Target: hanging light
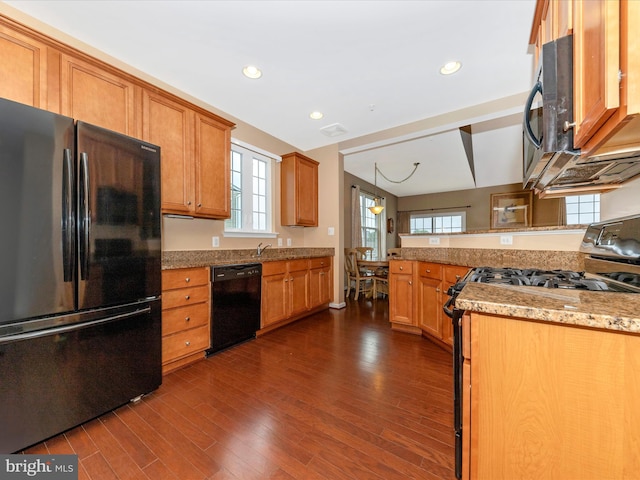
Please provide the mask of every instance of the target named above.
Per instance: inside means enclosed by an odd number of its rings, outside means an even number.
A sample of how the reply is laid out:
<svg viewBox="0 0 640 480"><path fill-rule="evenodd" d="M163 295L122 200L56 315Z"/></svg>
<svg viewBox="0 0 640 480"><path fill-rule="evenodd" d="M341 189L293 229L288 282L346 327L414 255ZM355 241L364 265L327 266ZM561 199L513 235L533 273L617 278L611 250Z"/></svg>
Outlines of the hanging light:
<svg viewBox="0 0 640 480"><path fill-rule="evenodd" d="M384 206L380 204L380 199L377 195L377 163L375 163L374 180L374 205L367 208L375 215L380 214L384 210Z"/></svg>

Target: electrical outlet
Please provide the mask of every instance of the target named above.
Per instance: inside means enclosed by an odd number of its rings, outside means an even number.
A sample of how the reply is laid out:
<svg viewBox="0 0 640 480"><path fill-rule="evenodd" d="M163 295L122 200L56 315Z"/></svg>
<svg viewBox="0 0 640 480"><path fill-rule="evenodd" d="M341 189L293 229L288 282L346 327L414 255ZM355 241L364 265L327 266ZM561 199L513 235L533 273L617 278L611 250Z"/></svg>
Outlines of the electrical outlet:
<svg viewBox="0 0 640 480"><path fill-rule="evenodd" d="M513 236L511 235L501 235L500 238L500 244L503 245L512 245L513 243Z"/></svg>
<svg viewBox="0 0 640 480"><path fill-rule="evenodd" d="M438 237L429 237L429 244L432 245L439 245L440 243L440 238Z"/></svg>
<svg viewBox="0 0 640 480"><path fill-rule="evenodd" d="M277 241L277 246L280 247L283 245L283 240L282 238L278 238Z"/></svg>
<svg viewBox="0 0 640 480"><path fill-rule="evenodd" d="M292 244L292 240L291 238L287 238L287 246L291 246Z"/></svg>
<svg viewBox="0 0 640 480"><path fill-rule="evenodd" d="M218 236L213 236L212 239L212 246L215 247L219 247L220 245L220 237Z"/></svg>
<svg viewBox="0 0 640 480"><path fill-rule="evenodd" d="M330 236L334 236L335 234L335 228L333 227L328 227L328 235Z"/></svg>

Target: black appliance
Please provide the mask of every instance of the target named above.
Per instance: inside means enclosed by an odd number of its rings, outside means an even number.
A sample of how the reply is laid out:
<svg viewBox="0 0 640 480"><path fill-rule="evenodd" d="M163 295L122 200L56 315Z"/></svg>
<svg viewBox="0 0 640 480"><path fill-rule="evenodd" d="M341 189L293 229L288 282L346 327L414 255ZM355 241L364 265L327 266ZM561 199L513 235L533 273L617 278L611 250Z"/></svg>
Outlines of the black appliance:
<svg viewBox="0 0 640 480"><path fill-rule="evenodd" d="M473 282L494 284L498 283L510 285L514 287L575 289L596 292L640 293L640 214L591 224L587 229L581 244L580 251L588 256L585 259L585 271L549 270L510 268L482 267L471 269L466 276L447 290L449 297L444 306L445 313L452 319L453 331L455 464L456 478L461 478L463 432L462 427L462 401L463 389L462 366L464 362L463 349L462 318L465 312L455 307L455 300L467 283Z"/></svg>
<svg viewBox="0 0 640 480"><path fill-rule="evenodd" d="M569 35L543 45L541 57L541 68L536 82L526 102L523 123L523 186L541 192L548 196L567 195L567 190L601 185L615 185L620 184L640 174L640 150L635 146L600 147L595 153L584 156L579 149L574 148L573 55L573 36ZM534 102L541 99L542 107L537 104L534 108Z"/></svg>
<svg viewBox="0 0 640 480"><path fill-rule="evenodd" d="M537 187L544 172L549 168L555 169L562 168L580 152L573 149L573 130L567 127L573 122L573 39L571 35L543 45L541 57L541 69L538 75L538 79L530 93L525 106L523 126L524 136L524 154L523 175L525 188ZM532 109L535 99L542 100L542 105Z"/></svg>
<svg viewBox="0 0 640 480"><path fill-rule="evenodd" d="M160 156L159 147L56 114L0 98L0 203L4 205L0 241L0 438L0 453L16 452L91 419L158 388L161 383L161 299Z"/></svg>
<svg viewBox="0 0 640 480"><path fill-rule="evenodd" d="M212 291L211 312L211 338L210 347L206 352L208 356L254 338L260 327L262 265L258 263L212 267L211 272Z"/></svg>

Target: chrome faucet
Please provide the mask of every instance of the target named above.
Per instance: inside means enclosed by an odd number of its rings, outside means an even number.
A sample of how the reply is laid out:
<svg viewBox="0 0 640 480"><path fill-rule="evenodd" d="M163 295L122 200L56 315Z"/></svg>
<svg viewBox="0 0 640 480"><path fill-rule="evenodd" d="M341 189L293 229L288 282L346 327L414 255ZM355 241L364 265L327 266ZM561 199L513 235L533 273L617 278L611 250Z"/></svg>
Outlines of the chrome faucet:
<svg viewBox="0 0 640 480"><path fill-rule="evenodd" d="M260 243L257 247L257 256L259 257L267 248L272 246L272 244L269 244L264 247L265 248L260 248L262 247L262 243Z"/></svg>

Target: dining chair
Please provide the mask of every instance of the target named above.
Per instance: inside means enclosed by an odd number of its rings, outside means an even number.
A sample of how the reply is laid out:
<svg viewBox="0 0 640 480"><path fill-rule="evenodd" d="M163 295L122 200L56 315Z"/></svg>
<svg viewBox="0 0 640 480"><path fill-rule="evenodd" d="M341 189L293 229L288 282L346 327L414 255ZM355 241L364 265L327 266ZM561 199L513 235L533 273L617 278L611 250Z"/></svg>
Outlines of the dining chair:
<svg viewBox="0 0 640 480"><path fill-rule="evenodd" d="M352 281L354 286L354 299L357 300L360 293L371 294L374 292L375 282L374 276L363 274L358 267L357 260L359 253L356 249L345 248L345 271L347 275L347 287L346 298L350 296Z"/></svg>
<svg viewBox="0 0 640 480"><path fill-rule="evenodd" d="M372 260L372 257L373 247L355 247L355 249L359 254L359 259L364 260Z"/></svg>
<svg viewBox="0 0 640 480"><path fill-rule="evenodd" d="M374 299L377 299L379 294L381 294L385 297L388 297L389 292L388 283L388 277L386 276L376 274L374 277L374 291L373 293Z"/></svg>

